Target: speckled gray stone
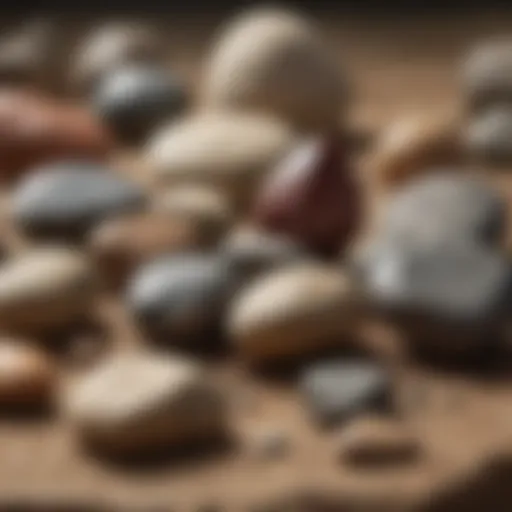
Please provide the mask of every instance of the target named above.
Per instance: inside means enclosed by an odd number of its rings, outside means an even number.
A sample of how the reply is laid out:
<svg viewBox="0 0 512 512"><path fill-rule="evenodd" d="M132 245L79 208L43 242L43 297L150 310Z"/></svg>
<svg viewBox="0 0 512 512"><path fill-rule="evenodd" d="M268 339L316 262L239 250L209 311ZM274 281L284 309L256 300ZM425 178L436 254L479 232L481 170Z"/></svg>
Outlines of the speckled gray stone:
<svg viewBox="0 0 512 512"><path fill-rule="evenodd" d="M331 360L314 364L306 369L301 377L300 385L307 408L314 418L321 424L325 426L333 426L338 423L343 422L360 413L366 412L370 410L390 408L390 382L386 371L375 362L360 360Z"/></svg>
<svg viewBox="0 0 512 512"><path fill-rule="evenodd" d="M96 223L110 216L141 208L145 201L144 193L134 184L98 165L81 162L63 162L36 169L22 182L14 193L11 213L15 222L25 230L35 235L75 235L84 234Z"/></svg>
<svg viewBox="0 0 512 512"><path fill-rule="evenodd" d="M128 306L135 316L147 330L164 336L169 343L199 341L203 336L212 335L219 322L223 307L231 289L233 281L229 270L222 260L214 255L207 255L194 253L162 257L141 267L129 284L126 298Z"/></svg>
<svg viewBox="0 0 512 512"><path fill-rule="evenodd" d="M92 105L98 114L121 140L129 142L136 142L143 139L162 122L171 120L182 112L186 103L186 92L184 86L178 78L163 68L153 66L147 65L133 65L114 69L103 77L96 88L92 97Z"/></svg>

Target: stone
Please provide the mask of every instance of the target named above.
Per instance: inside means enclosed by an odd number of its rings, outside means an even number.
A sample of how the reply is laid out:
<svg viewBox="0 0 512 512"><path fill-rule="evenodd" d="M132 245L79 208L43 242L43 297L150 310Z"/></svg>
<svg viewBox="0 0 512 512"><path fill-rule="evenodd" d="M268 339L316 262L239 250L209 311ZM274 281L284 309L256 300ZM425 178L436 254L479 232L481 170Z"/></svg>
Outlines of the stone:
<svg viewBox="0 0 512 512"><path fill-rule="evenodd" d="M501 106L488 109L470 120L464 135L464 141L469 155L477 161L483 164L500 165L508 165L512 160L512 145L511 141L512 133L512 106L508 107Z"/></svg>
<svg viewBox="0 0 512 512"><path fill-rule="evenodd" d="M405 332L409 348L438 355L462 356L496 341L502 327L510 299L512 277L510 264L501 254L484 247L469 243L465 244L445 244L419 248L405 244L400 246L387 246L386 250L376 253L369 263L363 279L368 303L385 313Z"/></svg>
<svg viewBox="0 0 512 512"><path fill-rule="evenodd" d="M337 141L314 138L296 145L276 166L264 180L256 196L253 215L256 223L269 232L287 236L314 252L330 255L336 254L347 246L354 236L360 224L361 210L361 195L357 181L348 165L344 152Z"/></svg>
<svg viewBox="0 0 512 512"><path fill-rule="evenodd" d="M137 143L146 139L148 135L166 121L174 119L183 112L187 101L184 85L178 78L161 67L146 65L137 65L133 65L117 68L104 75L93 92L91 100L92 107L111 130L121 141Z"/></svg>
<svg viewBox="0 0 512 512"><path fill-rule="evenodd" d="M377 141L371 157L371 171L379 184L385 187L393 187L400 186L415 178L433 173L444 166L453 166L463 161L463 153L460 123L454 116L445 115L435 115L417 114L402 118L391 123Z"/></svg>
<svg viewBox="0 0 512 512"><path fill-rule="evenodd" d="M234 221L234 213L231 205L227 198L219 191L208 187L193 185L180 185L172 188L164 193L155 206L157 211L174 219L181 219L194 225L198 234L205 245L216 245L230 227Z"/></svg>
<svg viewBox="0 0 512 512"><path fill-rule="evenodd" d="M25 231L35 236L83 236L94 226L106 218L142 209L145 203L145 195L136 184L116 175L107 168L83 161L64 161L36 169L22 181L14 193L11 214L14 221Z"/></svg>
<svg viewBox="0 0 512 512"><path fill-rule="evenodd" d="M500 38L502 39L492 39L481 42L471 49L462 64L462 86L466 100L471 110L484 110L491 106L510 104L512 100L512 39Z"/></svg>
<svg viewBox="0 0 512 512"><path fill-rule="evenodd" d="M113 355L98 365L67 389L63 398L63 407L79 438L88 445L104 452L119 455L137 455L164 448L180 447L185 443L192 443L202 440L212 440L222 435L225 428L225 409L222 397L206 376L201 366L191 360L166 354L138 352Z"/></svg>
<svg viewBox="0 0 512 512"><path fill-rule="evenodd" d="M289 239L285 237L268 233L251 225L242 225L234 228L225 238L219 248L221 255L240 276L251 278L261 273L299 261L308 257L305 250Z"/></svg>
<svg viewBox="0 0 512 512"><path fill-rule="evenodd" d="M126 296L126 301L129 309L140 323L148 332L164 337L167 343L176 344L191 344L207 341L211 344L220 323L220 319L233 286L233 279L228 268L221 259L214 254L191 253L172 255L165 255L142 266L129 281Z"/></svg>
<svg viewBox="0 0 512 512"><path fill-rule="evenodd" d="M286 433L277 428L270 428L264 427L257 431L252 436L251 451L255 458L262 460L270 460L281 459L289 453L291 447L290 444L290 440Z"/></svg>
<svg viewBox="0 0 512 512"><path fill-rule="evenodd" d="M39 93L5 87L0 90L0 157L2 163L1 179L11 179L36 166L62 159L85 159L97 161L105 159L112 148L112 140L109 133L99 121L85 109L62 101L58 101Z"/></svg>
<svg viewBox="0 0 512 512"><path fill-rule="evenodd" d="M265 9L252 10L243 13L228 23L215 42L207 69L204 95L206 104L219 108L258 111L274 114L301 130L329 132L337 129L340 115L346 99L346 84L339 72L338 67L316 28L294 13L281 9Z"/></svg>
<svg viewBox="0 0 512 512"><path fill-rule="evenodd" d="M89 247L102 272L103 277L113 284L125 282L126 278L139 266L144 263L164 254L187 252L199 247L201 243L200 237L190 222L180 219L173 219L161 214L143 212L145 213L135 214L108 219L91 232L89 239Z"/></svg>
<svg viewBox="0 0 512 512"><path fill-rule="evenodd" d="M261 178L287 149L292 142L292 135L285 127L275 120L258 116L234 113L209 112L192 116L170 125L157 133L149 143L146 155L148 167L152 170L156 182L165 185L188 184L202 184L218 187L237 208L247 204L254 193L254 188Z"/></svg>
<svg viewBox="0 0 512 512"><path fill-rule="evenodd" d="M256 364L289 359L329 347L344 345L357 320L357 298L353 284L341 268L316 262L305 262L274 270L253 281L246 287L242 288L233 300L227 315L226 326L228 335L235 349L246 362Z"/></svg>
<svg viewBox="0 0 512 512"><path fill-rule="evenodd" d="M505 235L507 208L503 197L484 181L478 178L447 170L437 174L413 181L398 192L391 200L383 217L382 230L385 237L390 236L394 239L404 241L420 246L430 246L437 243L475 240L486 245L501 245Z"/></svg>
<svg viewBox="0 0 512 512"><path fill-rule="evenodd" d="M0 267L0 327L5 331L25 332L38 334L63 328L82 318L88 313L95 289L95 277L90 264L86 258L76 250L67 247L53 246L40 246L5 262Z"/></svg>
<svg viewBox="0 0 512 512"><path fill-rule="evenodd" d="M78 91L87 92L93 88L103 74L122 65L144 63L162 63L165 58L165 43L161 35L155 27L143 23L131 22L110 22L97 26L88 33L77 49L71 74L71 83Z"/></svg>
<svg viewBox="0 0 512 512"><path fill-rule="evenodd" d="M314 420L319 424L326 427L335 426L363 413L378 410L385 411L391 409L391 383L389 375L378 363L370 361L350 359L334 359L312 364L306 368L300 378L300 389L307 409Z"/></svg>
<svg viewBox="0 0 512 512"><path fill-rule="evenodd" d="M343 429L337 449L341 462L351 467L363 469L378 469L413 464L419 460L421 451L419 441L415 435L405 426L393 421L375 417L370 417L354 421Z"/></svg>
<svg viewBox="0 0 512 512"><path fill-rule="evenodd" d="M32 346L27 341L4 337L0 341L0 407L43 407L49 405L53 399L56 386L56 370L50 359L41 351Z"/></svg>

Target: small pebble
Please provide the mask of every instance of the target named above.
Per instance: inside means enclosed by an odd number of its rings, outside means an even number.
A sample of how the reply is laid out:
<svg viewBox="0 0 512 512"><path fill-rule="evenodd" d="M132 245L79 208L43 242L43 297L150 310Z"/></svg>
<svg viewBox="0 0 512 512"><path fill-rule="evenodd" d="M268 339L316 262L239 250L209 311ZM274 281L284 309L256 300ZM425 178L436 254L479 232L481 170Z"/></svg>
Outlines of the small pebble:
<svg viewBox="0 0 512 512"><path fill-rule="evenodd" d="M280 9L256 9L242 14L227 24L214 44L207 72L205 87L206 103L218 107L231 109L256 110L274 114L298 128L310 131L330 131L337 128L341 111L346 99L346 87L333 58L322 40L320 32L295 13Z"/></svg>
<svg viewBox="0 0 512 512"><path fill-rule="evenodd" d="M35 333L39 334L47 331L66 327L87 314L95 291L95 277L89 262L82 254L70 248L53 246L55 247L40 247L26 252L14 259L8 260L0 266L0 327L7 330Z"/></svg>
<svg viewBox="0 0 512 512"><path fill-rule="evenodd" d="M15 222L25 231L36 236L54 236L61 237L85 235L94 225L109 217L141 209L145 202L144 193L136 185L113 173L107 168L85 162L78 161L57 163L37 169L20 184L13 197L12 216Z"/></svg>
<svg viewBox="0 0 512 512"><path fill-rule="evenodd" d="M355 416L374 410L380 410L385 411L391 409L391 383L387 372L379 365L370 361L348 360L332 360L313 364L305 369L300 379L300 386L306 406L314 419L321 425L329 427L345 422Z"/></svg>
<svg viewBox="0 0 512 512"><path fill-rule="evenodd" d="M168 72L163 68L140 64L117 68L103 76L95 89L91 100L93 108L117 137L120 141L136 143L142 141L154 130L165 121L171 120L181 114L186 105L186 93L183 85L179 79Z"/></svg>
<svg viewBox="0 0 512 512"><path fill-rule="evenodd" d="M278 429L269 429L267 428L255 433L252 443L252 450L256 458L266 460L270 460L281 459L289 453L291 447L290 444L290 440L286 433Z"/></svg>
<svg viewBox="0 0 512 512"><path fill-rule="evenodd" d="M292 358L330 346L344 346L357 320L357 299L353 285L342 269L336 267L313 262L296 263L283 269L277 269L253 281L234 298L227 316L227 333L234 347L247 362L260 363Z"/></svg>
<svg viewBox="0 0 512 512"><path fill-rule="evenodd" d="M344 152L337 141L324 140L314 138L296 145L276 166L264 181L256 197L254 211L255 222L267 231L287 236L299 244L315 252L328 255L336 254L347 246L352 239L360 223L361 211L361 195L356 179L348 165Z"/></svg>
<svg viewBox="0 0 512 512"><path fill-rule="evenodd" d="M154 335L165 337L166 343L187 344L207 341L210 346L220 325L221 317L233 286L233 279L227 266L215 255L195 253L182 253L182 254L163 256L140 267L128 284L126 299L129 309L145 329Z"/></svg>
<svg viewBox="0 0 512 512"><path fill-rule="evenodd" d="M134 455L167 447L179 447L184 443L216 438L224 432L225 424L223 400L205 376L201 367L190 360L163 354L133 353L115 355L101 363L69 388L63 398L65 409L80 438L87 443L106 452L122 455Z"/></svg>
<svg viewBox="0 0 512 512"><path fill-rule="evenodd" d="M148 167L152 169L156 181L163 185L190 184L201 184L217 187L238 208L248 204L255 191L255 187L267 171L288 148L292 140L291 132L284 126L273 119L260 116L235 113L210 112L189 117L157 132L150 142L147 153Z"/></svg>
<svg viewBox="0 0 512 512"><path fill-rule="evenodd" d="M412 464L419 458L420 448L418 440L405 426L379 418L367 418L358 420L345 427L341 434L340 442L337 451L342 462L355 468L366 469L375 469Z"/></svg>
<svg viewBox="0 0 512 512"><path fill-rule="evenodd" d="M56 370L48 357L41 351L23 341L4 337L0 341L0 406L34 406L38 407L48 405L52 400L56 384Z"/></svg>

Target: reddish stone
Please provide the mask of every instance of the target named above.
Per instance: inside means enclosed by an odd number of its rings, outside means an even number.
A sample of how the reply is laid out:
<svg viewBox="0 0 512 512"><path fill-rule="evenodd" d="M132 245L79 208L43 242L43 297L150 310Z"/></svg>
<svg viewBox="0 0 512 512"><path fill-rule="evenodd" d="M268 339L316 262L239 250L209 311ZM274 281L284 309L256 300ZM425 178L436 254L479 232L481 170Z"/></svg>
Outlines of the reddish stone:
<svg viewBox="0 0 512 512"><path fill-rule="evenodd" d="M343 150L335 140L309 139L296 147L278 164L275 170L271 172L257 195L254 214L257 222L268 231L288 236L312 250L321 254L332 255L345 248L359 226L361 207L361 195L357 184L350 170Z"/></svg>

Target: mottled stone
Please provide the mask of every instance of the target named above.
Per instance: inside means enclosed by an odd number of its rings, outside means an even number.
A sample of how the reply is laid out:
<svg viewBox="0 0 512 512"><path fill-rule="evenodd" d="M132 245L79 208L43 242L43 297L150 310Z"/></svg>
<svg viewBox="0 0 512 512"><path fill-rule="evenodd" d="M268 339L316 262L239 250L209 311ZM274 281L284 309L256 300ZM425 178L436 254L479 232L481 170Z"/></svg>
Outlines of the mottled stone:
<svg viewBox="0 0 512 512"><path fill-rule="evenodd" d="M214 337L233 284L231 274L225 264L216 255L193 253L183 253L183 254L164 256L141 267L129 282L126 300L129 308L141 324L149 331L164 337L167 343L189 343L209 340Z"/></svg>
<svg viewBox="0 0 512 512"><path fill-rule="evenodd" d="M322 425L331 426L344 422L353 417L372 410L382 410L389 409L391 404L391 386L390 379L387 373L379 364L369 361L345 359L333 360L316 363L306 369L301 377L300 385L307 409L315 420Z"/></svg>
<svg viewBox="0 0 512 512"><path fill-rule="evenodd" d="M293 13L278 9L258 9L244 13L227 24L215 42L206 75L205 90L206 102L217 107L245 110L255 110L273 113L300 129L330 131L337 127L341 109L346 99L346 85L319 32L305 20Z"/></svg>
<svg viewBox="0 0 512 512"><path fill-rule="evenodd" d="M166 447L178 447L184 443L217 438L225 428L224 403L219 393L210 382L199 365L189 360L165 354L134 353L116 355L104 361L70 387L63 398L65 409L80 438L90 445L108 452L133 455Z"/></svg>
<svg viewBox="0 0 512 512"><path fill-rule="evenodd" d="M234 298L227 319L227 331L236 350L247 361L257 363L289 358L310 352L314 352L327 346L343 346L357 319L355 292L353 285L342 269L317 263L310 262L297 264L281 269L277 269L253 281Z"/></svg>
<svg viewBox="0 0 512 512"><path fill-rule="evenodd" d="M225 192L229 200L233 200L236 206L247 204L248 200L254 193L255 186L269 169L288 148L292 139L290 132L277 121L259 116L230 113L211 112L192 116L161 130L150 142L147 153L148 166L152 171L157 182L167 185L184 184L205 184L214 186Z"/></svg>
<svg viewBox="0 0 512 512"><path fill-rule="evenodd" d="M72 249L54 246L37 248L20 255L16 259L8 260L0 266L0 327L7 330L38 333L67 326L85 315L88 311L95 287L95 280L89 263L83 255Z"/></svg>
<svg viewBox="0 0 512 512"><path fill-rule="evenodd" d="M94 109L121 141L130 142L137 142L143 140L154 130L165 121L171 120L181 114L185 107L187 98L183 82L163 68L146 65L132 65L117 68L110 72L105 74L96 87L92 96L92 105Z"/></svg>
<svg viewBox="0 0 512 512"><path fill-rule="evenodd" d="M12 216L15 222L26 231L35 235L65 236L72 235L83 235L95 225L106 218L142 208L145 200L144 194L137 185L117 176L107 168L86 162L77 161L52 164L36 170L20 184L13 197Z"/></svg>

